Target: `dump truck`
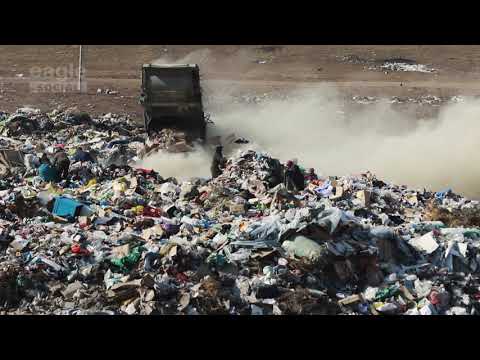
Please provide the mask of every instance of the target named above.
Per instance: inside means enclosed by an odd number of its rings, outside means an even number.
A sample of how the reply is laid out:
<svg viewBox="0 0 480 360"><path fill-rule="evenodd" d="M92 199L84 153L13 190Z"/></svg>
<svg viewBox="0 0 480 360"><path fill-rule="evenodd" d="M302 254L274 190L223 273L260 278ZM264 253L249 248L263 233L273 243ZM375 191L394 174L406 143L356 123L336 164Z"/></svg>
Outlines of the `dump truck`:
<svg viewBox="0 0 480 360"><path fill-rule="evenodd" d="M142 69L142 85L140 101L144 109L144 123L147 134L154 133L166 128L176 129L184 132L189 140L205 140L206 134L206 121L203 107L200 83L199 67L195 64L185 64L163 65L143 64Z"/></svg>

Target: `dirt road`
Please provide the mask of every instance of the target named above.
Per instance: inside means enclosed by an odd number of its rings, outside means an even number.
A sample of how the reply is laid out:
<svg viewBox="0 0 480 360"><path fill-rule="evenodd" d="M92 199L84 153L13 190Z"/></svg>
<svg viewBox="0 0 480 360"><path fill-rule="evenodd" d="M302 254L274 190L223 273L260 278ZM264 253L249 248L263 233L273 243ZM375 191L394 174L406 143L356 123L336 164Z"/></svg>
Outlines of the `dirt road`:
<svg viewBox="0 0 480 360"><path fill-rule="evenodd" d="M227 45L223 46L179 45L85 46L86 79L89 92L80 94L75 92L57 93L32 91L31 82L40 80L31 76L33 71L67 69L69 81L76 81L78 62L78 46L0 46L0 110L11 111L19 106L26 105L47 109L61 105L78 107L93 113L124 112L140 115L141 109L137 102L140 84L140 68L143 63L154 62L192 62L200 64L206 93L213 98L229 89L253 94L278 90L286 91L301 88L313 89L323 86L335 87L347 95L376 96L420 96L425 94L439 96L467 95L480 96L480 46L329 46L308 46L302 45L268 46L264 45L252 46ZM391 58L404 58L436 68L435 73L398 72L370 70L368 64ZM119 93L115 95L97 95L97 88L109 88ZM345 57L353 58L357 62L345 61ZM55 77L47 79L57 81Z"/></svg>

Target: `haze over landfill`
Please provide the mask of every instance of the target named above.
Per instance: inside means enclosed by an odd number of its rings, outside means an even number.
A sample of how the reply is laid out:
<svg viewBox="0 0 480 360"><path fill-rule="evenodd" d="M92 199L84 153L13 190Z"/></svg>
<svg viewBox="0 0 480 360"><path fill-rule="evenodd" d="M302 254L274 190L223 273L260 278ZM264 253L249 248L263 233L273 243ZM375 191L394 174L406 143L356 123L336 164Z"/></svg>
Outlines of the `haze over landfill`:
<svg viewBox="0 0 480 360"><path fill-rule="evenodd" d="M88 93L80 95L65 93L53 97L43 93L32 94L28 88L29 72L33 66L59 66L78 63L78 46L1 46L0 74L2 83L1 107L8 111L25 104L46 109L59 105L78 106L92 113L130 113L141 119L141 108L138 102L140 67L142 63L198 63L201 69L206 107L216 125L214 132L243 134L256 144L286 160L291 155L299 157L323 174L346 174L369 170L395 182L435 190L451 187L460 193L477 197L476 183L479 173L469 160L475 155L476 113L479 105L476 99L480 92L478 67L476 61L479 50L473 46L200 46L86 46L85 63ZM97 95L97 88L116 90L116 95ZM395 66L395 60L406 63L404 67ZM294 145L295 153L284 152L292 147L284 144Z"/></svg>
<svg viewBox="0 0 480 360"><path fill-rule="evenodd" d="M199 45L115 46L85 45L81 46L0 46L0 295L0 314L91 315L466 315L480 315L480 211L477 158L480 103L480 73L477 63L480 46L273 46ZM83 77L77 74L83 63Z"/></svg>

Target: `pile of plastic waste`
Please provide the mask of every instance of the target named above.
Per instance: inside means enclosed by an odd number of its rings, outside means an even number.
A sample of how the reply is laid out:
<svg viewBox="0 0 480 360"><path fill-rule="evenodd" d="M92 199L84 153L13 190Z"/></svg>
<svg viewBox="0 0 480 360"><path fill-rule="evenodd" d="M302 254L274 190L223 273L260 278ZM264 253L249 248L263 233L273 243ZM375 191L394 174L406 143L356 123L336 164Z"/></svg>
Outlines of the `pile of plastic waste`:
<svg viewBox="0 0 480 360"><path fill-rule="evenodd" d="M480 295L480 208L478 202L468 200L448 190L436 193L411 189L381 181L370 173L340 177L323 177L307 182L304 191L288 192L283 184L272 186L268 180L272 172L272 160L267 154L246 150L230 158L222 174L214 179L196 179L180 182L152 170L135 168L133 164L144 154L154 148L177 146L182 142L167 131L149 139L130 119L110 114L94 119L83 113L60 111L45 114L33 109L21 109L12 115L3 114L0 120L1 137L0 180L0 310L9 314L333 314L384 315L478 314ZM46 183L39 175L37 166L31 164L32 157L52 156L59 147L67 152L71 161L67 180ZM92 153L93 161L74 161L73 155L80 146Z"/></svg>

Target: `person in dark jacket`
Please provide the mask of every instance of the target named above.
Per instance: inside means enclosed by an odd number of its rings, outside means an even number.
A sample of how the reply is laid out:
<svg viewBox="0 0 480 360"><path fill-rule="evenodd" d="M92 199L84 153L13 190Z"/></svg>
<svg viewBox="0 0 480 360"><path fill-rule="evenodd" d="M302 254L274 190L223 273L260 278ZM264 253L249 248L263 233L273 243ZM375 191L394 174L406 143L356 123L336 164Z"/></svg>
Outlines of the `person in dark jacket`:
<svg viewBox="0 0 480 360"><path fill-rule="evenodd" d="M299 167L290 160L287 163L285 172L284 181L285 186L288 191L299 191L305 189L305 180L303 175Z"/></svg>
<svg viewBox="0 0 480 360"><path fill-rule="evenodd" d="M226 160L224 157L222 152L223 148L222 146L217 146L216 149L212 162L211 166L211 170L212 178L215 178L219 176L222 172L226 164Z"/></svg>
<svg viewBox="0 0 480 360"><path fill-rule="evenodd" d="M27 206L26 206L24 198L22 194L21 193L17 193L15 197L15 211L18 216L22 219L26 217L26 210Z"/></svg>
<svg viewBox="0 0 480 360"><path fill-rule="evenodd" d="M286 164L286 166L284 174L284 184L287 190L291 191L295 189L294 176L293 166L294 167L293 161L289 160Z"/></svg>
<svg viewBox="0 0 480 360"><path fill-rule="evenodd" d="M270 187L272 188L276 186L282 182L283 172L283 167L279 160L273 158L268 160L269 170L269 175L267 179L267 183L268 182Z"/></svg>
<svg viewBox="0 0 480 360"><path fill-rule="evenodd" d="M305 176L305 180L308 181L318 180L318 177L316 173L315 172L314 168L310 168L308 172Z"/></svg>
<svg viewBox="0 0 480 360"><path fill-rule="evenodd" d="M58 150L54 157L54 161L53 164L56 168L60 177L62 180L67 179L70 165L70 161L67 154L62 150Z"/></svg>
<svg viewBox="0 0 480 360"><path fill-rule="evenodd" d="M86 151L81 147L80 146L73 157L73 161L76 162L94 162L94 160L90 153Z"/></svg>

